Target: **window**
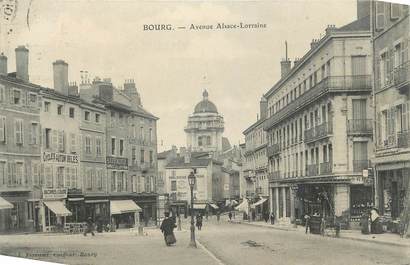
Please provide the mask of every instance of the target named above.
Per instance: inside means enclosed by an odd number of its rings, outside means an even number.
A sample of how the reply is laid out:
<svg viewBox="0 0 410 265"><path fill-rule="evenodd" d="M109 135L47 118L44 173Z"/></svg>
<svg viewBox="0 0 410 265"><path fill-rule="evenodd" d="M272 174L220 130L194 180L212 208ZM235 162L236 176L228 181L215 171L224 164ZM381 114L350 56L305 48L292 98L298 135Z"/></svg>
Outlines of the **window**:
<svg viewBox="0 0 410 265"><path fill-rule="evenodd" d="M21 91L19 90L15 90L17 89L13 90L13 100L14 104L20 104L21 98Z"/></svg>
<svg viewBox="0 0 410 265"><path fill-rule="evenodd" d="M6 117L2 116L0 116L0 142L1 142L5 143L6 141Z"/></svg>
<svg viewBox="0 0 410 265"><path fill-rule="evenodd" d="M397 19L400 17L401 13L401 6L398 4L390 3L390 8L391 12L390 13L390 17L392 20Z"/></svg>
<svg viewBox="0 0 410 265"><path fill-rule="evenodd" d="M124 140L122 139L120 139L119 143L120 147L119 145L120 156L124 156Z"/></svg>
<svg viewBox="0 0 410 265"><path fill-rule="evenodd" d="M70 188L71 186L70 170L69 166L68 168L67 166L65 169L65 186L66 188Z"/></svg>
<svg viewBox="0 0 410 265"><path fill-rule="evenodd" d="M101 156L102 154L102 141L101 137L97 137L96 140L96 154L97 156Z"/></svg>
<svg viewBox="0 0 410 265"><path fill-rule="evenodd" d="M32 123L31 125L31 129L30 136L31 134L30 140L30 144L34 145L38 144L38 133L39 127L38 123Z"/></svg>
<svg viewBox="0 0 410 265"><path fill-rule="evenodd" d="M152 128L150 128L149 131L149 142L151 143L153 141L153 137L151 136L153 136L152 133Z"/></svg>
<svg viewBox="0 0 410 265"><path fill-rule="evenodd" d="M385 4L386 3L377 1L376 4L376 30L383 30L385 26Z"/></svg>
<svg viewBox="0 0 410 265"><path fill-rule="evenodd" d="M203 136L199 136L198 139L198 146L203 146L202 137Z"/></svg>
<svg viewBox="0 0 410 265"><path fill-rule="evenodd" d="M76 135L74 133L70 133L70 152L72 153L76 153Z"/></svg>
<svg viewBox="0 0 410 265"><path fill-rule="evenodd" d="M87 168L86 171L86 186L87 190L91 190L92 188L92 183L93 185L92 181L93 175L92 177L93 173L92 175L92 170L91 168Z"/></svg>
<svg viewBox="0 0 410 265"><path fill-rule="evenodd" d="M0 102L4 102L5 100L5 86L4 86L0 84Z"/></svg>
<svg viewBox="0 0 410 265"><path fill-rule="evenodd" d="M90 119L90 112L89 111L85 111L85 114L84 119L87 121L91 120Z"/></svg>
<svg viewBox="0 0 410 265"><path fill-rule="evenodd" d="M58 148L59 152L60 152L64 153L65 151L65 133L62 129L61 131L58 131Z"/></svg>
<svg viewBox="0 0 410 265"><path fill-rule="evenodd" d="M52 188L53 186L53 176L52 167L50 166L45 166L45 171L46 183L46 187L48 188Z"/></svg>
<svg viewBox="0 0 410 265"><path fill-rule="evenodd" d="M207 141L207 145L210 146L212 144L211 139L211 137L209 136L206 137Z"/></svg>
<svg viewBox="0 0 410 265"><path fill-rule="evenodd" d="M64 187L64 167L58 167L57 170L57 187Z"/></svg>
<svg viewBox="0 0 410 265"><path fill-rule="evenodd" d="M88 134L85 138L85 153L90 154L91 154L91 138Z"/></svg>
<svg viewBox="0 0 410 265"><path fill-rule="evenodd" d="M15 131L15 143L18 144L23 144L23 120L19 119L15 119L15 127L14 125Z"/></svg>
<svg viewBox="0 0 410 265"><path fill-rule="evenodd" d="M69 110L69 116L70 118L74 118L75 116L75 109L72 107L70 107Z"/></svg>
<svg viewBox="0 0 410 265"><path fill-rule="evenodd" d="M144 134L144 127L141 126L140 129L140 136L141 140L144 140L145 139Z"/></svg>
<svg viewBox="0 0 410 265"><path fill-rule="evenodd" d="M96 113L95 116L95 122L98 123L100 122L100 114Z"/></svg>
<svg viewBox="0 0 410 265"><path fill-rule="evenodd" d="M132 165L136 165L137 161L136 160L136 147L132 147L131 157L131 161Z"/></svg>
<svg viewBox="0 0 410 265"><path fill-rule="evenodd" d="M77 169L75 167L71 167L73 168L70 168L71 176L71 186L72 188L76 188L77 186Z"/></svg>
<svg viewBox="0 0 410 265"><path fill-rule="evenodd" d="M45 128L45 144L47 149L50 149L51 147L51 129L49 128Z"/></svg>
<svg viewBox="0 0 410 265"><path fill-rule="evenodd" d="M145 153L144 149L141 149L140 152L140 162L143 163L145 162L145 157L144 159Z"/></svg>
<svg viewBox="0 0 410 265"><path fill-rule="evenodd" d="M117 192L121 192L123 190L124 176L124 172L117 172Z"/></svg>
<svg viewBox="0 0 410 265"><path fill-rule="evenodd" d="M63 105L58 105L57 108L57 113L58 115L62 115L63 111Z"/></svg>
<svg viewBox="0 0 410 265"><path fill-rule="evenodd" d="M23 184L24 172L24 166L23 162L16 162L15 165L15 177L16 175L15 183L19 185Z"/></svg>
<svg viewBox="0 0 410 265"><path fill-rule="evenodd" d="M177 191L177 182L174 180L172 180L171 183L171 191Z"/></svg>
<svg viewBox="0 0 410 265"><path fill-rule="evenodd" d="M103 170L98 170L97 173L97 188L100 190L104 189L103 188Z"/></svg>
<svg viewBox="0 0 410 265"><path fill-rule="evenodd" d="M149 159L151 165L154 161L153 156L153 152L151 149L149 153Z"/></svg>
<svg viewBox="0 0 410 265"><path fill-rule="evenodd" d="M31 93L29 95L29 103L31 106L35 106L37 102L37 96L35 94Z"/></svg>
<svg viewBox="0 0 410 265"><path fill-rule="evenodd" d="M51 103L46 101L44 103L44 112L49 112Z"/></svg>
<svg viewBox="0 0 410 265"><path fill-rule="evenodd" d="M6 185L8 181L7 180L6 163L5 161L0 161L0 182L2 186Z"/></svg>
<svg viewBox="0 0 410 265"><path fill-rule="evenodd" d="M116 150L116 140L115 138L111 138L111 155L115 156Z"/></svg>
<svg viewBox="0 0 410 265"><path fill-rule="evenodd" d="M116 191L116 171L112 171L111 174L111 191Z"/></svg>

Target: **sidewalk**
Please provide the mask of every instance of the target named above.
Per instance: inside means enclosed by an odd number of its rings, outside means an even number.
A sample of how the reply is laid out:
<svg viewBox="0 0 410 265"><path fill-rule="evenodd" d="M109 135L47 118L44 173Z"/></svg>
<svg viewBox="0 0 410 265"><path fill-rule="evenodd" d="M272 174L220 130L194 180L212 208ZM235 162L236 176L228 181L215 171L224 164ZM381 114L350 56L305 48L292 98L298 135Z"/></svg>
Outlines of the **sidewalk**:
<svg viewBox="0 0 410 265"><path fill-rule="evenodd" d="M388 233L380 234L371 234L367 235L363 234L358 230L340 230L340 238L344 239L375 243L396 246L410 248L410 239L402 238L397 234ZM231 221L231 223L242 224L262 227L286 231L291 231L303 234L305 233L305 226L297 226L296 228L291 224L277 224L273 225L260 221L249 222L245 220L240 220L236 219ZM336 237L332 231L326 231L326 236L331 237Z"/></svg>

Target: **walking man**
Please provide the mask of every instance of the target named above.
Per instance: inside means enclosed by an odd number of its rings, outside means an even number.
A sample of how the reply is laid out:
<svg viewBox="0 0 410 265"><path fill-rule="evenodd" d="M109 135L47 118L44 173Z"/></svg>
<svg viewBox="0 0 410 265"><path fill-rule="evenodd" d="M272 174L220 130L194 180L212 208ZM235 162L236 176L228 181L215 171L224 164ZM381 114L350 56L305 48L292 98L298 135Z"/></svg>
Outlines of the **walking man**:
<svg viewBox="0 0 410 265"><path fill-rule="evenodd" d="M202 226L202 223L203 219L201 214L199 213L196 217L196 223L198 230L201 230Z"/></svg>
<svg viewBox="0 0 410 265"><path fill-rule="evenodd" d="M232 212L229 212L228 217L229 217L229 221L233 220L232 219Z"/></svg>
<svg viewBox="0 0 410 265"><path fill-rule="evenodd" d="M305 232L307 235L309 229L309 234L310 232L310 217L311 219L310 215L306 214L304 215L305 221Z"/></svg>
<svg viewBox="0 0 410 265"><path fill-rule="evenodd" d="M271 224L274 225L275 217L274 212L271 212L270 217Z"/></svg>
<svg viewBox="0 0 410 265"><path fill-rule="evenodd" d="M94 229L94 225L91 217L88 217L87 222L87 227L84 233L84 237L85 235L86 237L89 232L90 234L91 232L92 236L96 236L95 235L93 231Z"/></svg>

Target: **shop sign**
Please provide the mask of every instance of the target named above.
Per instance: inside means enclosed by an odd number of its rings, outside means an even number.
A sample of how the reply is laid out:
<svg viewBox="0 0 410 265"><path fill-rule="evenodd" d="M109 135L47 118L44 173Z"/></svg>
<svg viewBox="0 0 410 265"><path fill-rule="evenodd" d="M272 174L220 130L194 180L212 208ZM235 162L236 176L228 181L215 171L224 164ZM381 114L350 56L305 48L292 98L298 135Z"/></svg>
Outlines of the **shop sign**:
<svg viewBox="0 0 410 265"><path fill-rule="evenodd" d="M43 199L63 199L67 198L67 189L65 188L55 188L53 189L43 189Z"/></svg>
<svg viewBox="0 0 410 265"><path fill-rule="evenodd" d="M128 158L124 158L107 156L106 159L107 168L110 169L124 170L128 170Z"/></svg>
<svg viewBox="0 0 410 265"><path fill-rule="evenodd" d="M229 191L229 184L224 184L224 191Z"/></svg>
<svg viewBox="0 0 410 265"><path fill-rule="evenodd" d="M73 164L78 164L79 162L79 155L75 154L68 154L52 152L43 152L43 161L46 162L62 163Z"/></svg>

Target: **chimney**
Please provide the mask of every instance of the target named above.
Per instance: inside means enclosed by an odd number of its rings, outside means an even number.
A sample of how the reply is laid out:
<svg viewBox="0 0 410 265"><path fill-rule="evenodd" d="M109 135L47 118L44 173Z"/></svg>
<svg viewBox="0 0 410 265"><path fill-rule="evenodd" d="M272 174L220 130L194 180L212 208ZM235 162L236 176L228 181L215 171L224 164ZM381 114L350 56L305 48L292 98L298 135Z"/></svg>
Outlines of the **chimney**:
<svg viewBox="0 0 410 265"><path fill-rule="evenodd" d="M191 155L190 152L185 152L184 157L184 162L185 164L189 164L191 159L190 160L191 156L190 158Z"/></svg>
<svg viewBox="0 0 410 265"><path fill-rule="evenodd" d="M331 33L331 32L336 30L337 28L336 29L335 25L328 25L326 29L325 28L325 32L327 35Z"/></svg>
<svg viewBox="0 0 410 265"><path fill-rule="evenodd" d="M311 44L310 42L311 49L313 49L318 45L318 41L320 41L316 39L312 39Z"/></svg>
<svg viewBox="0 0 410 265"><path fill-rule="evenodd" d="M185 157L186 152L186 148L184 147L180 147L180 155L181 157Z"/></svg>
<svg viewBox="0 0 410 265"><path fill-rule="evenodd" d="M69 85L68 80L68 65L65 61L61 60L58 60L53 63L53 69L54 85L54 89L64 95L68 95L68 89Z"/></svg>
<svg viewBox="0 0 410 265"><path fill-rule="evenodd" d="M370 0L357 0L357 18L358 20L368 16L370 16Z"/></svg>
<svg viewBox="0 0 410 265"><path fill-rule="evenodd" d="M2 52L0 55L0 75L7 75L8 71L7 70L7 58Z"/></svg>
<svg viewBox="0 0 410 265"><path fill-rule="evenodd" d="M281 78L282 78L288 74L290 72L291 68L291 62L288 58L288 50L287 41L285 41L285 59L282 59L281 64Z"/></svg>
<svg viewBox="0 0 410 265"><path fill-rule="evenodd" d="M23 80L27 82L29 81L28 67L29 59L29 50L24 46L19 46L15 49L16 57L16 78Z"/></svg>
<svg viewBox="0 0 410 265"><path fill-rule="evenodd" d="M294 66L292 67L295 67L299 62L300 58L295 58L294 61Z"/></svg>
<svg viewBox="0 0 410 265"><path fill-rule="evenodd" d="M68 91L68 95L77 96L79 95L78 91L78 87L76 82L71 82L70 84L69 82Z"/></svg>
<svg viewBox="0 0 410 265"><path fill-rule="evenodd" d="M135 83L133 79L126 79L124 83L124 93L131 98L133 104L135 105L142 106L140 95L137 90L136 87Z"/></svg>
<svg viewBox="0 0 410 265"><path fill-rule="evenodd" d="M267 112L268 104L267 100L263 95L260 101L260 118L262 119L266 119L267 117Z"/></svg>

